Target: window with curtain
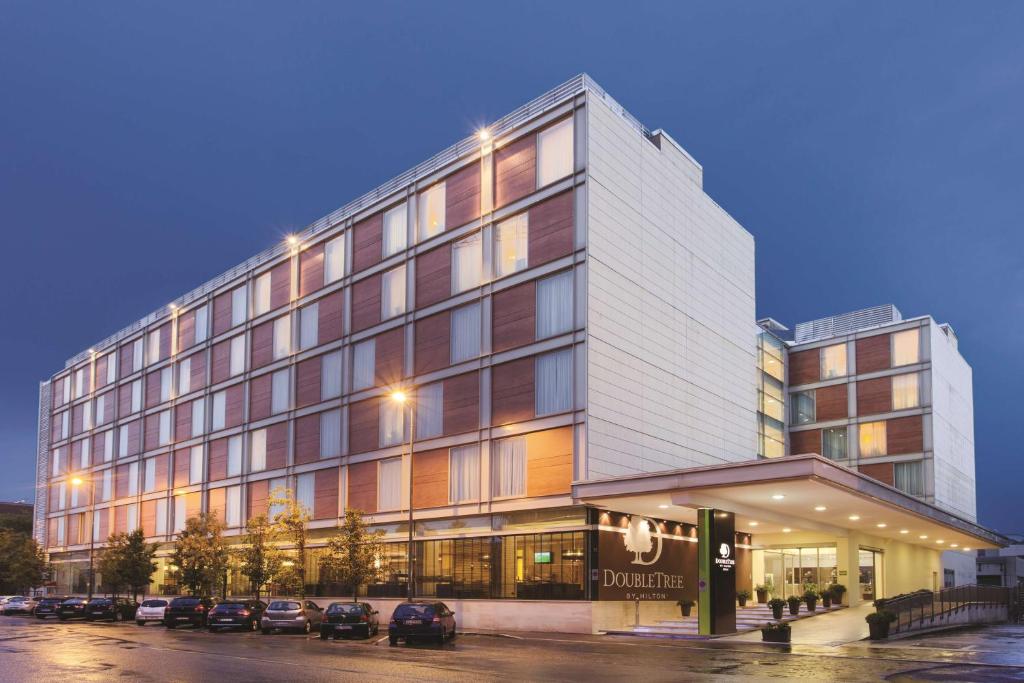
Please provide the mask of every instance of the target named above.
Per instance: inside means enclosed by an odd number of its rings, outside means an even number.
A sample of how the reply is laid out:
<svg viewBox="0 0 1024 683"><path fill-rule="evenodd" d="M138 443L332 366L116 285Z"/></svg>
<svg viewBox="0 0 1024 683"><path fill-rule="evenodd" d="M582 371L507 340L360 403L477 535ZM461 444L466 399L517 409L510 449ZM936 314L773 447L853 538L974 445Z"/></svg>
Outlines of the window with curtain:
<svg viewBox="0 0 1024 683"><path fill-rule="evenodd" d="M482 277L482 240L480 232L454 243L452 253L452 293L454 294L480 286Z"/></svg>
<svg viewBox="0 0 1024 683"><path fill-rule="evenodd" d="M202 482L204 477L204 455L203 446L199 445L191 448L189 454L189 484L197 484Z"/></svg>
<svg viewBox="0 0 1024 683"><path fill-rule="evenodd" d="M104 451L103 458L104 462L110 462L113 458L113 430L109 430L104 435Z"/></svg>
<svg viewBox="0 0 1024 683"><path fill-rule="evenodd" d="M573 328L573 271L566 271L537 281L536 292L536 336L538 340L547 338L568 332Z"/></svg>
<svg viewBox="0 0 1024 683"><path fill-rule="evenodd" d="M378 509L383 510L393 510L400 509L402 505L401 493L402 489L402 457L397 457L379 461L378 496Z"/></svg>
<svg viewBox="0 0 1024 683"><path fill-rule="evenodd" d="M861 457L886 455L887 451L886 434L886 423L882 421L875 422L863 423L859 425L859 449Z"/></svg>
<svg viewBox="0 0 1024 683"><path fill-rule="evenodd" d="M231 294L231 326L234 327L245 322L247 315L247 287L244 285L233 290Z"/></svg>
<svg viewBox="0 0 1024 683"><path fill-rule="evenodd" d="M160 402L165 402L171 399L172 392L172 380L173 378L171 366L163 368L160 372ZM232 339L232 356L234 351L235 343ZM232 357L232 370L234 365ZM243 349L244 347L244 338L243 340Z"/></svg>
<svg viewBox="0 0 1024 683"><path fill-rule="evenodd" d="M905 409L918 407L920 404L919 387L919 373L910 373L912 374L897 375L892 377L892 406L893 410Z"/></svg>
<svg viewBox="0 0 1024 683"><path fill-rule="evenodd" d="M796 425L812 423L816 418L816 410L815 393L813 389L807 391L795 392L791 394L792 416L791 423Z"/></svg>
<svg viewBox="0 0 1024 683"><path fill-rule="evenodd" d="M341 350L323 355L322 357L321 374L321 396L322 400L339 397L342 390L342 359Z"/></svg>
<svg viewBox="0 0 1024 683"><path fill-rule="evenodd" d="M112 487L112 469L103 470L101 486L101 501L109 501L111 497Z"/></svg>
<svg viewBox="0 0 1024 683"><path fill-rule="evenodd" d="M242 437L239 435L229 437L228 442L227 465L227 476L237 476L241 474L242 466Z"/></svg>
<svg viewBox="0 0 1024 683"><path fill-rule="evenodd" d="M894 463L894 487L908 494L916 496L924 496L924 465L923 461Z"/></svg>
<svg viewBox="0 0 1024 683"><path fill-rule="evenodd" d="M441 182L421 193L418 197L418 241L423 241L441 233L445 230L445 183Z"/></svg>
<svg viewBox="0 0 1024 683"><path fill-rule="evenodd" d="M450 347L451 363L457 363L480 356L481 336L481 316L479 303L474 303L453 310L451 314Z"/></svg>
<svg viewBox="0 0 1024 683"><path fill-rule="evenodd" d="M143 358L143 338L134 340L132 349L133 357L133 371L141 370Z"/></svg>
<svg viewBox="0 0 1024 683"><path fill-rule="evenodd" d="M494 261L495 277L500 278L527 268L528 264L528 242L529 230L527 213L523 213L496 224L495 230L495 246Z"/></svg>
<svg viewBox="0 0 1024 683"><path fill-rule="evenodd" d="M403 265L382 274L381 313L382 321L404 313L406 308L406 269Z"/></svg>
<svg viewBox="0 0 1024 683"><path fill-rule="evenodd" d="M159 361L160 357L160 329L151 331L148 335L146 344L147 352L147 365L153 364ZM84 390L84 382L77 380L75 390L76 394L76 398L80 398ZM80 373L77 377L84 377Z"/></svg>
<svg viewBox="0 0 1024 683"><path fill-rule="evenodd" d="M266 469L266 453L267 433L267 429L259 429L252 432L250 436L250 472L259 472Z"/></svg>
<svg viewBox="0 0 1024 683"><path fill-rule="evenodd" d="M167 532L167 513L168 507L166 498L160 498L156 500L155 509L155 514L156 518L155 523L155 531L157 535L165 535Z"/></svg>
<svg viewBox="0 0 1024 683"><path fill-rule="evenodd" d="M320 458L326 458L335 457L341 454L341 410L332 410L321 413L320 420Z"/></svg>
<svg viewBox="0 0 1024 683"><path fill-rule="evenodd" d="M271 380L272 384L271 389L271 414L277 414L286 411L289 407L289 370L285 369L273 373Z"/></svg>
<svg viewBox="0 0 1024 683"><path fill-rule="evenodd" d="M536 361L536 412L537 416L567 411L572 408L572 360L573 356L571 348L538 355Z"/></svg>
<svg viewBox="0 0 1024 683"><path fill-rule="evenodd" d="M358 343L353 346L353 369L352 382L354 391L365 389L373 386L375 382L375 339L369 339Z"/></svg>
<svg viewBox="0 0 1024 683"><path fill-rule="evenodd" d="M178 364L178 396L188 394L191 390L191 358L187 358Z"/></svg>
<svg viewBox="0 0 1024 683"><path fill-rule="evenodd" d="M471 444L463 446L450 448L449 477L449 499L451 503L459 503L479 500L480 474L480 455L479 444Z"/></svg>
<svg viewBox="0 0 1024 683"><path fill-rule="evenodd" d="M345 256L344 245L344 237L340 236L325 243L324 270L324 284L326 285L341 279L344 274L344 260Z"/></svg>
<svg viewBox="0 0 1024 683"><path fill-rule="evenodd" d="M492 446L491 476L492 486L492 496L497 497L524 496L526 489L526 436L517 436L493 441Z"/></svg>
<svg viewBox="0 0 1024 683"><path fill-rule="evenodd" d="M571 117L538 133L537 152L537 187L543 187L572 173L573 167L573 123Z"/></svg>
<svg viewBox="0 0 1024 683"><path fill-rule="evenodd" d="M296 502L302 506L311 514L314 509L314 492L315 472L308 472L296 476L296 483L295 498Z"/></svg>
<svg viewBox="0 0 1024 683"><path fill-rule="evenodd" d="M185 528L187 512L185 495L179 495L174 497L174 508L173 531L175 533L181 532ZM99 516L97 515L94 521L99 522Z"/></svg>
<svg viewBox="0 0 1024 683"><path fill-rule="evenodd" d="M206 340L207 336L208 322L208 309L205 305L195 309L194 320L194 343L198 344ZM107 381L112 381L109 377Z"/></svg>
<svg viewBox="0 0 1024 683"><path fill-rule="evenodd" d="M200 398L192 402L191 407L191 436L196 437L205 433L205 399Z"/></svg>
<svg viewBox="0 0 1024 683"><path fill-rule="evenodd" d="M91 437L87 437L82 440L82 449L80 455L80 467L84 469L89 467L91 464Z"/></svg>
<svg viewBox="0 0 1024 683"><path fill-rule="evenodd" d="M159 413L159 422L158 443L160 446L167 445L171 439L171 414L170 409Z"/></svg>
<svg viewBox="0 0 1024 683"><path fill-rule="evenodd" d="M443 429L443 382L439 382L418 387L415 394L414 405L416 412L416 438L429 438L442 435Z"/></svg>
<svg viewBox="0 0 1024 683"><path fill-rule="evenodd" d="M243 373L245 364L245 339L244 335L240 335L231 339L229 351L229 372L230 376L235 376ZM169 386L169 380L167 384Z"/></svg>
<svg viewBox="0 0 1024 683"><path fill-rule="evenodd" d="M138 460L129 464L128 477L128 495L133 496L138 494L138 478L139 465Z"/></svg>
<svg viewBox="0 0 1024 683"><path fill-rule="evenodd" d="M142 398L142 380L134 380L131 385L131 410L133 413L141 410Z"/></svg>
<svg viewBox="0 0 1024 683"><path fill-rule="evenodd" d="M836 428L828 428L822 430L822 455L827 458L834 460L845 460L847 457L847 427L838 427Z"/></svg>
<svg viewBox="0 0 1024 683"><path fill-rule="evenodd" d="M403 203L385 212L383 216L383 250L382 257L386 258L405 249L407 245L407 205Z"/></svg>
<svg viewBox="0 0 1024 683"><path fill-rule="evenodd" d="M892 334L891 340L892 352L892 366L894 367L918 363L920 360L920 348L919 329L906 330Z"/></svg>
<svg viewBox="0 0 1024 683"><path fill-rule="evenodd" d="M283 497L287 489L287 478L283 477L279 477L270 480L269 487L269 497L272 498L277 494ZM276 515L284 511L284 505L280 503L270 504L268 498L268 517L272 522ZM294 494L294 490L291 492Z"/></svg>
<svg viewBox="0 0 1024 683"><path fill-rule="evenodd" d="M254 285L254 294L253 298L254 316L258 316L263 314L270 310L271 294L271 272L266 272L256 278Z"/></svg>
<svg viewBox="0 0 1024 683"><path fill-rule="evenodd" d="M212 398L212 420L211 428L216 431L224 428L225 422L226 396L226 391L221 391L214 394Z"/></svg>
<svg viewBox="0 0 1024 683"><path fill-rule="evenodd" d="M231 486L226 489L225 501L226 507L225 520L227 527L238 527L241 523L241 486Z"/></svg>
<svg viewBox="0 0 1024 683"><path fill-rule="evenodd" d="M316 346L318 341L318 328L319 316L318 303L313 303L301 309L300 314L300 349L304 350Z"/></svg>
<svg viewBox="0 0 1024 683"><path fill-rule="evenodd" d="M825 379L847 376L847 345L844 343L834 345L820 348L820 378Z"/></svg>
<svg viewBox="0 0 1024 683"><path fill-rule="evenodd" d="M156 486L155 482L156 476L156 458L150 458L145 461L144 484L144 492L150 492L154 491Z"/></svg>
<svg viewBox="0 0 1024 683"><path fill-rule="evenodd" d="M285 315L275 320L273 326L273 357L275 360L283 358L289 355L291 351L291 334L290 315Z"/></svg>
<svg viewBox="0 0 1024 683"><path fill-rule="evenodd" d="M380 447L394 446L403 442L404 432L405 405L384 397L380 402L379 415L380 422L379 431L379 443Z"/></svg>

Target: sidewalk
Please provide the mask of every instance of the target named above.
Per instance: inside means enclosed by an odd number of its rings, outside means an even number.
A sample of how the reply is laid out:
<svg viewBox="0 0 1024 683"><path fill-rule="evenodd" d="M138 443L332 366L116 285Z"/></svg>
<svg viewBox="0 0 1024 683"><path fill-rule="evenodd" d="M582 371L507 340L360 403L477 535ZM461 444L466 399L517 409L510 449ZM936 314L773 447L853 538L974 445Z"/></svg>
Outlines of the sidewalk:
<svg viewBox="0 0 1024 683"><path fill-rule="evenodd" d="M795 645L815 645L836 646L861 640L867 637L869 632L865 617L876 610L870 602L862 605L791 622L791 643ZM761 642L761 634L759 630L743 634L718 638L719 641Z"/></svg>

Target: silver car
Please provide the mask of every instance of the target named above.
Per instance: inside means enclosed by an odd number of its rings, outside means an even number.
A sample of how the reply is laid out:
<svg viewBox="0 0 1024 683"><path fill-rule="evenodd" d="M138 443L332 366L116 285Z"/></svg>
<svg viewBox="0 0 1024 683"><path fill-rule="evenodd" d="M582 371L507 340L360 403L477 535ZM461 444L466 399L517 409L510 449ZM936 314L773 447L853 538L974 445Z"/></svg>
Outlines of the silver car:
<svg viewBox="0 0 1024 683"><path fill-rule="evenodd" d="M318 629L323 619L323 610L312 601L288 600L275 600L270 602L262 617L260 625L262 634L266 635L275 630L297 631L307 634Z"/></svg>
<svg viewBox="0 0 1024 683"><path fill-rule="evenodd" d="M137 625L142 626L150 622L161 624L163 620L168 601L164 599L148 599L143 601L136 612L135 618Z"/></svg>
<svg viewBox="0 0 1024 683"><path fill-rule="evenodd" d="M24 614L28 615L32 614L38 601L32 597L15 596L8 599L0 606L3 614L7 615L20 614Z"/></svg>

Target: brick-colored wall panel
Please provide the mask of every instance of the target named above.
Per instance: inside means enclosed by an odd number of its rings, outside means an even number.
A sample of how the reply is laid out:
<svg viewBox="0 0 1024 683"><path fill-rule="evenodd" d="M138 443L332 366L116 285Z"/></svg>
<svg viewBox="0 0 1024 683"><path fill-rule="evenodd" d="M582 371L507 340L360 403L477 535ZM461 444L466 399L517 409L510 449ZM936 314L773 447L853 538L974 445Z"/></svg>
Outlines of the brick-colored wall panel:
<svg viewBox="0 0 1024 683"><path fill-rule="evenodd" d="M498 365L492 368L492 424L499 425L532 419L535 415L534 366L535 361L533 356Z"/></svg>
<svg viewBox="0 0 1024 683"><path fill-rule="evenodd" d="M446 204L446 225L448 229L457 228L479 217L480 211L481 171L479 162L475 162L451 175L446 180L445 192Z"/></svg>
<svg viewBox="0 0 1024 683"><path fill-rule="evenodd" d="M320 413L301 417L296 420L295 457L295 464L301 464L315 462L320 459Z"/></svg>
<svg viewBox="0 0 1024 683"><path fill-rule="evenodd" d="M534 280L497 292L492 298L492 348L495 353L531 343L536 339L536 296Z"/></svg>
<svg viewBox="0 0 1024 683"><path fill-rule="evenodd" d="M255 377L249 382L249 417L250 421L254 421L264 419L271 415L272 401L272 374L266 374Z"/></svg>
<svg viewBox="0 0 1024 683"><path fill-rule="evenodd" d="M225 412L225 428L235 427L241 424L243 420L244 408L244 388L242 384L237 384L226 389Z"/></svg>
<svg viewBox="0 0 1024 683"><path fill-rule="evenodd" d="M262 515L268 515L269 509L269 480L260 480L247 483L247 518L250 519Z"/></svg>
<svg viewBox="0 0 1024 683"><path fill-rule="evenodd" d="M324 283L324 247L322 243L301 251L300 257L299 297L303 297L322 288Z"/></svg>
<svg viewBox="0 0 1024 683"><path fill-rule="evenodd" d="M463 433L479 429L479 408L480 404L479 381L479 376L477 372L471 372L444 380L443 391L444 404L443 421L444 434L449 435Z"/></svg>
<svg viewBox="0 0 1024 683"><path fill-rule="evenodd" d="M857 381L857 412L858 416L872 415L892 411L892 381L890 377L882 377L866 380Z"/></svg>
<svg viewBox="0 0 1024 683"><path fill-rule="evenodd" d="M404 368L405 332L404 327L398 327L378 335L375 339L375 382L377 386L395 386L400 383L404 375Z"/></svg>
<svg viewBox="0 0 1024 683"><path fill-rule="evenodd" d="M195 344L195 310L193 309L179 316L177 320L177 349L179 353L188 349Z"/></svg>
<svg viewBox="0 0 1024 683"><path fill-rule="evenodd" d="M874 463L870 464L860 464L857 468L859 472L875 479L885 484L892 486L894 483L894 468L893 463Z"/></svg>
<svg viewBox="0 0 1024 683"><path fill-rule="evenodd" d="M267 427L266 460L266 468L269 470L278 469L286 466L288 454L288 422L276 423Z"/></svg>
<svg viewBox="0 0 1024 683"><path fill-rule="evenodd" d="M861 374L888 369L891 365L890 334L882 334L858 339L855 343L856 363L857 372Z"/></svg>
<svg viewBox="0 0 1024 683"><path fill-rule="evenodd" d="M282 263L274 267L271 271L271 280L270 303L271 310L276 309L287 304L290 300L291 296L291 260Z"/></svg>
<svg viewBox="0 0 1024 683"><path fill-rule="evenodd" d="M314 508L312 512L314 520L330 519L338 517L339 497L339 468L334 467L323 470L316 470L314 478Z"/></svg>
<svg viewBox="0 0 1024 683"><path fill-rule="evenodd" d="M231 340L225 340L212 346L211 357L212 357L211 368L211 380L214 384L225 381L230 378L230 354Z"/></svg>
<svg viewBox="0 0 1024 683"><path fill-rule="evenodd" d="M382 237L383 213L379 212L357 223L353 227L353 273L357 273L379 263L382 255Z"/></svg>
<svg viewBox="0 0 1024 683"><path fill-rule="evenodd" d="M527 496L532 497L569 493L572 478L573 462L573 428L568 426L560 428L531 433L526 436L527 444Z"/></svg>
<svg viewBox="0 0 1024 683"><path fill-rule="evenodd" d="M923 439L923 418L919 415L886 420L887 455L891 455L915 453L919 453L924 450Z"/></svg>
<svg viewBox="0 0 1024 683"><path fill-rule="evenodd" d="M176 488L184 487L189 485L190 462L190 449L187 448L174 451L173 474L173 486Z"/></svg>
<svg viewBox="0 0 1024 683"><path fill-rule="evenodd" d="M343 332L343 316L344 300L342 291L338 291L318 300L318 344L324 344L341 339Z"/></svg>
<svg viewBox="0 0 1024 683"><path fill-rule="evenodd" d="M848 414L848 385L844 383L820 388L816 390L816 421L825 421L845 418Z"/></svg>
<svg viewBox="0 0 1024 683"><path fill-rule="evenodd" d="M219 335L231 329L232 315L232 292L228 291L218 295L214 298L213 309L213 335Z"/></svg>
<svg viewBox="0 0 1024 683"><path fill-rule="evenodd" d="M433 450L415 454L413 469L413 504L416 509L441 507L448 504L448 489L449 465L448 448Z"/></svg>
<svg viewBox="0 0 1024 683"><path fill-rule="evenodd" d="M416 257L416 307L421 308L439 302L451 296L451 244L448 243Z"/></svg>
<svg viewBox="0 0 1024 683"><path fill-rule="evenodd" d="M251 366L253 370L269 364L273 361L273 321L268 321L253 327L251 335Z"/></svg>
<svg viewBox="0 0 1024 683"><path fill-rule="evenodd" d="M495 176L495 209L525 196L536 190L536 134L531 134L511 143L494 152Z"/></svg>
<svg viewBox="0 0 1024 683"><path fill-rule="evenodd" d="M206 354L203 350L190 356L190 390L195 391L206 387Z"/></svg>
<svg viewBox="0 0 1024 683"><path fill-rule="evenodd" d="M573 252L574 237L573 233L574 221L573 215L574 203L573 193L569 191L553 197L530 208L528 215L528 264L532 267L569 255Z"/></svg>
<svg viewBox="0 0 1024 683"><path fill-rule="evenodd" d="M442 369L450 365L450 336L451 320L449 310L440 313L417 321L415 325L415 374L421 374Z"/></svg>
<svg viewBox="0 0 1024 683"><path fill-rule="evenodd" d="M228 438L222 438L210 442L208 449L208 477L210 481L214 481L227 478Z"/></svg>
<svg viewBox="0 0 1024 683"><path fill-rule="evenodd" d="M379 398L374 398L354 403L349 406L349 453L359 453L377 449L379 445Z"/></svg>
<svg viewBox="0 0 1024 683"><path fill-rule="evenodd" d="M352 464L348 468L348 488L347 505L348 509L358 510L368 513L377 512L377 465L375 461Z"/></svg>
<svg viewBox="0 0 1024 683"><path fill-rule="evenodd" d="M822 447L821 442L821 430L816 429L801 431L794 431L790 433L790 454L797 455L810 453L821 454Z"/></svg>
<svg viewBox="0 0 1024 683"><path fill-rule="evenodd" d="M791 352L788 357L788 372L790 385L795 386L818 381L820 376L820 352L818 348L795 352Z"/></svg>
<svg viewBox="0 0 1024 683"><path fill-rule="evenodd" d="M379 273L355 283L352 287L352 331L357 332L370 327L380 322L381 304L381 277Z"/></svg>
<svg viewBox="0 0 1024 683"><path fill-rule="evenodd" d="M322 358L318 356L297 363L296 376L296 401L299 408L315 404L321 401L321 380Z"/></svg>

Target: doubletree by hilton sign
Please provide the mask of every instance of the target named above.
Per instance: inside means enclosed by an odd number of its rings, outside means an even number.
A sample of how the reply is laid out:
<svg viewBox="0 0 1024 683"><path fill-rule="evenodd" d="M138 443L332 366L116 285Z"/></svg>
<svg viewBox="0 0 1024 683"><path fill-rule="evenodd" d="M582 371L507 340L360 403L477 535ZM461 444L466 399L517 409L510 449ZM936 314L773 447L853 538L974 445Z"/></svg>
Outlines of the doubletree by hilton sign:
<svg viewBox="0 0 1024 683"><path fill-rule="evenodd" d="M599 529L597 583L599 600L641 600L645 601L694 599L696 595L697 544L683 539L695 533L692 526L647 518L636 515L630 516L603 512Z"/></svg>

